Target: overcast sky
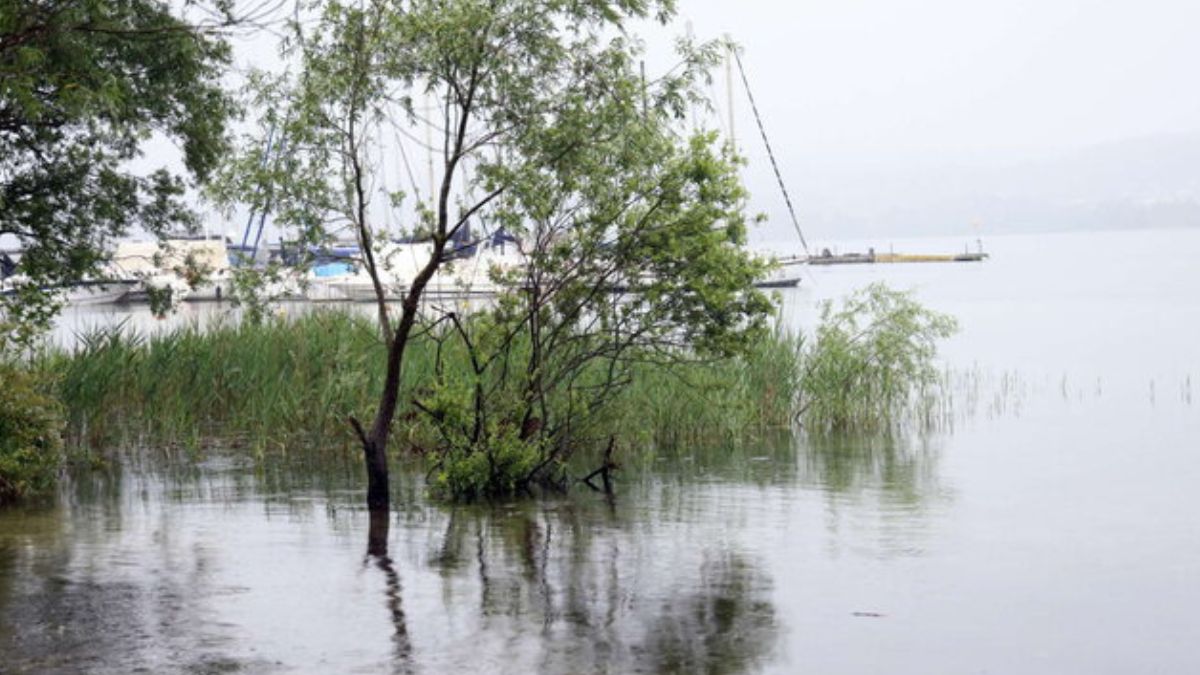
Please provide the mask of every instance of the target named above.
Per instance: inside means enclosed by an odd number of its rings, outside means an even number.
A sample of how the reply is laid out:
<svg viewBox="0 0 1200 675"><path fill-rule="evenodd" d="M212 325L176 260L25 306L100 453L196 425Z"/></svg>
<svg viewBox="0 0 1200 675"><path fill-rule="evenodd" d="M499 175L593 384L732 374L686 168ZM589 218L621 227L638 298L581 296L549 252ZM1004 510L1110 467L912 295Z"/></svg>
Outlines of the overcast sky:
<svg viewBox="0 0 1200 675"><path fill-rule="evenodd" d="M1200 224L1200 40L1200 0L801 0L680 0L678 22L667 28L651 25L634 27L647 43L651 69L664 62L673 38L684 33L688 23L699 40L729 35L743 47L743 61L786 180L809 236L817 240L859 235L954 234L1012 230ZM744 175L752 194L752 208L771 217L758 239L787 238L791 229L740 83L735 90L735 130L750 164ZM260 36L238 48L241 64L273 62L271 40ZM724 72L717 72L712 93L722 111L726 106ZM1140 192L1118 189L1126 183L1139 186Z"/></svg>
<svg viewBox="0 0 1200 675"><path fill-rule="evenodd" d="M809 0L801 2L686 0L679 6L698 36L729 34L745 48L743 57L762 106L781 145L819 155L905 157L979 155L1001 157L1029 155L1140 136L1200 130L1200 87L1196 84L1200 55L1200 3L1193 0Z"/></svg>
<svg viewBox="0 0 1200 675"><path fill-rule="evenodd" d="M743 46L743 61L790 188L820 236L837 236L837 218L860 223L872 213L881 234L903 234L905 216L887 216L889 204L912 220L917 203L939 208L939 185L959 167L993 167L1052 161L1098 145L1200 134L1200 86L1196 86L1200 55L1200 2L1191 0L806 0L802 2L682 0L680 18L691 23L697 38L729 35ZM781 217L745 97L735 99L737 135L752 164L746 178L759 209ZM1007 190L995 174L942 196L959 202ZM1002 218L982 207L978 216L942 214L942 218ZM720 73L714 92L724 99L724 76ZM665 38L648 34L652 49ZM856 214L848 202L861 203L865 211Z"/></svg>

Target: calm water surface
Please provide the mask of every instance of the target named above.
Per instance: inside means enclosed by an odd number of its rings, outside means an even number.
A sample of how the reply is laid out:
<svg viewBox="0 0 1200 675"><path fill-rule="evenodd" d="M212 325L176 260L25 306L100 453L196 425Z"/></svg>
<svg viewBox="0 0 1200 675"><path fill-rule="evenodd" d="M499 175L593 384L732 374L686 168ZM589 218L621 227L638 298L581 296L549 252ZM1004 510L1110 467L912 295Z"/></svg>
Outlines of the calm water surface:
<svg viewBox="0 0 1200 675"><path fill-rule="evenodd" d="M425 502L418 476L403 476L386 534L387 554L367 551L373 524L363 510L356 457L331 466L280 465L265 472L219 456L173 473L135 465L76 479L55 507L0 512L0 672L474 672L1061 673L1200 672L1196 613L1200 607L1200 400L1200 230L995 237L985 243L995 258L985 264L816 268L803 288L784 294L786 321L809 327L819 302L878 279L915 291L926 304L958 316L963 330L943 350L957 384L939 431L890 438L782 439L749 449L699 449L623 476L615 503L580 492L570 499L464 508ZM895 241L897 251L958 250L962 241ZM128 318L119 313L67 315L60 336L90 322Z"/></svg>

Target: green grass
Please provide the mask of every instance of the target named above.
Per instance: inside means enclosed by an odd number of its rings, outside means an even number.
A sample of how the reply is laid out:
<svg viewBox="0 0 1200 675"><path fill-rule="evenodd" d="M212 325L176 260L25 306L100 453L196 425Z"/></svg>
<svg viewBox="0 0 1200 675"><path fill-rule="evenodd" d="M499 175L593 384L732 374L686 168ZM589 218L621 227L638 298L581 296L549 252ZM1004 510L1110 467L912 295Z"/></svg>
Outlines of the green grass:
<svg viewBox="0 0 1200 675"><path fill-rule="evenodd" d="M935 426L954 405L933 365L936 343L954 330L954 320L921 307L909 296L876 284L823 311L822 323L805 339L777 331L747 347L739 356L708 361L636 362L621 377L629 381L601 407L581 403L577 393L557 391L549 404L559 419L571 419L570 453L519 440L522 380L494 369L484 376L484 386L496 392L482 442L472 445L456 437L468 424L475 378L461 342L443 340L439 375L438 342L426 334L412 339L406 352L401 402L392 432L393 452L418 456L433 450L435 484L455 496L520 490L521 478L548 458L559 462L580 449L578 462L591 463L610 438L617 440L620 463L642 466L654 459L685 455L701 447L719 447L731 452L796 429L798 421L809 434L886 433L900 426ZM67 454L94 462L121 448L157 449L170 458L216 445L257 458L300 450L351 457L358 447L347 418L371 419L380 394L386 351L373 320L341 310L323 310L292 317L185 327L147 337L119 327L87 333L72 350L46 349L14 368L45 393L29 410L61 411ZM578 374L581 385L605 382L606 365L599 361ZM418 396L435 415L417 412L411 401ZM37 457L56 462L61 454L53 448ZM39 421L17 409L15 423ZM511 354L518 364L526 346L516 343Z"/></svg>
<svg viewBox="0 0 1200 675"><path fill-rule="evenodd" d="M296 318L274 318L262 323L221 324L204 328L186 327L149 337L118 328L87 334L73 351L44 351L32 365L54 381L54 389L67 411L67 441L72 447L100 450L133 445L195 447L211 442L252 448L256 453L304 446L342 448L355 442L346 419L352 414L369 420L381 389L385 351L374 322L339 311L319 311ZM724 441L751 438L765 430L789 427L794 411L798 382L798 345L794 339L776 334L737 359L670 366L639 365L632 383L600 418L606 430L633 444L672 445L707 439ZM435 344L429 339L417 339L406 354L404 393L426 388L433 380ZM402 406L394 428L397 448L436 444L436 435L420 416L407 414ZM456 368L451 357L445 375L450 382L468 377L466 367Z"/></svg>
<svg viewBox="0 0 1200 675"><path fill-rule="evenodd" d="M372 323L343 313L321 312L294 321L275 319L262 323L222 324L202 330L192 326L149 337L118 329L88 333L73 352L45 352L35 364L55 378L58 395L68 411L68 443L95 449L131 443L170 441L185 444L212 437L248 443L260 448L291 444L301 437L315 442L335 440L344 435L346 414L368 412L380 385L379 365L385 353Z"/></svg>
<svg viewBox="0 0 1200 675"><path fill-rule="evenodd" d="M914 413L919 421L932 421L939 400L944 394L944 382L934 365L938 343L955 332L958 326L953 318L924 308L910 294L893 290L877 282L849 296L837 307L827 302L822 306L821 320L809 345L803 352L803 366L800 384L802 418L809 429L818 432L881 432L905 423L908 416Z"/></svg>

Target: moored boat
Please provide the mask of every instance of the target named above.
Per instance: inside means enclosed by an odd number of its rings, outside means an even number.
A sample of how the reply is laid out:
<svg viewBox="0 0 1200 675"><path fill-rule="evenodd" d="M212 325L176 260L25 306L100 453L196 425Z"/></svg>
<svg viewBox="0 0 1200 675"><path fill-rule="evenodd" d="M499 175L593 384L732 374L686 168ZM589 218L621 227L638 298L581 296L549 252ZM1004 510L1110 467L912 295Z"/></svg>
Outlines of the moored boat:
<svg viewBox="0 0 1200 675"><path fill-rule="evenodd" d="M170 238L160 241L129 241L120 243L113 257L112 265L126 276L141 282L143 292L131 299L143 298L148 292L170 290L174 300L203 301L218 301L228 298L232 290L232 272L225 240L217 238Z"/></svg>
<svg viewBox="0 0 1200 675"><path fill-rule="evenodd" d="M759 288L784 288L798 286L801 282L803 266L808 263L804 258L797 256L788 256L773 259L774 266L765 277L756 281L754 285Z"/></svg>
<svg viewBox="0 0 1200 675"><path fill-rule="evenodd" d="M139 282L135 279L120 279L111 278L107 279L84 280L70 285L48 287L42 289L55 294L64 304L76 306L106 304L119 302L138 286ZM0 283L0 296L10 296L19 292L18 287L22 280L21 275L13 275Z"/></svg>

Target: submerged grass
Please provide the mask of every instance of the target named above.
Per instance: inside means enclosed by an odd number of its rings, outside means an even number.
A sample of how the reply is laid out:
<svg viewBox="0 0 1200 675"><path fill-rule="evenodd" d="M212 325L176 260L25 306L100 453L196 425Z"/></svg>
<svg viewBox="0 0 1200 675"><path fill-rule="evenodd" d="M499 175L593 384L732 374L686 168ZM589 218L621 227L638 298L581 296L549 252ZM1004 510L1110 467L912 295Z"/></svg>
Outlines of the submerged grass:
<svg viewBox="0 0 1200 675"><path fill-rule="evenodd" d="M75 351L44 353L37 363L56 379L58 395L68 410L68 443L94 449L145 441L169 440L186 444L213 437L247 441L262 449L272 444L288 445L298 437L326 440L337 439L345 414L366 410L379 383L374 366L385 353L372 324L343 313L315 313L295 321L277 319L262 323L223 324L203 330L193 325L155 336L144 336L117 328L85 334Z"/></svg>
<svg viewBox="0 0 1200 675"><path fill-rule="evenodd" d="M201 329L192 325L151 337L116 328L86 334L75 349L43 352L32 365L50 377L67 412L67 441L72 447L99 450L122 446L171 444L194 448L215 439L229 445L245 445L260 453L297 446L346 448L355 442L346 419L352 414L367 419L373 413L382 383L386 351L373 321L343 311L331 310L255 323L226 323ZM704 439L726 441L753 438L770 429L788 428L793 419L800 372L798 340L780 334L751 347L743 357L721 361L641 366L603 420L612 433L631 444L666 447ZM432 380L436 346L432 340L415 339L406 353L402 402ZM395 429L397 442L419 449L437 441L435 432L418 416L400 412Z"/></svg>
<svg viewBox="0 0 1200 675"><path fill-rule="evenodd" d="M375 321L340 308L262 320L186 326L162 334L142 335L119 326L82 335L74 349L48 349L17 365L62 405L67 452L80 459L102 461L108 452L125 448L161 448L166 458L216 445L258 457L297 450L337 453L345 460L358 451L348 418L371 419L382 388L386 351ZM920 307L910 296L876 285L848 297L839 308L824 306L821 323L807 339L777 331L750 345L737 357L704 361L637 362L623 376L618 395L599 408L587 410L570 442L581 446L583 460L614 438L623 464L637 466L674 457L687 461L706 446L733 453L801 424L811 437L940 427L971 400L956 402L947 392L950 380L932 367L936 342L954 332L954 320ZM437 450L438 483L452 493L474 493L480 475L496 473L498 463L511 463L515 478L531 475L530 465L543 460L545 447L526 447L514 431L522 427L504 404L521 384L501 380L501 398L487 429L493 436L482 454L462 453L432 417L466 409L477 379L463 348L424 334L411 340L406 351L400 410L392 429L395 452ZM580 382L603 381L605 366L597 363L595 371L581 372ZM416 397L428 404L420 414L410 402ZM13 473L0 466L0 478Z"/></svg>
<svg viewBox="0 0 1200 675"><path fill-rule="evenodd" d="M894 290L876 282L849 296L838 307L828 301L822 306L821 319L810 346L803 351L803 369L799 384L802 401L801 413L806 425L819 432L885 431L903 422L906 416L915 412L919 417L931 422L945 382L933 365L938 343L957 331L957 323L952 317L924 308L908 293Z"/></svg>

